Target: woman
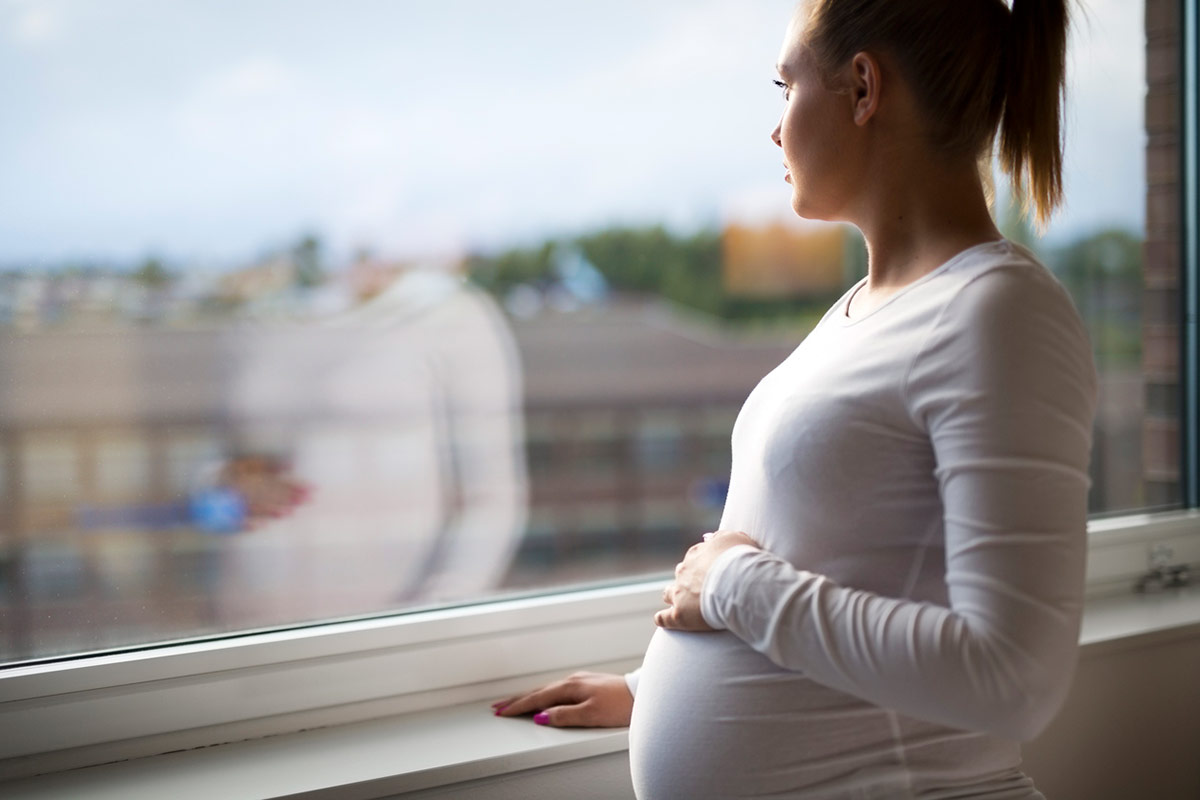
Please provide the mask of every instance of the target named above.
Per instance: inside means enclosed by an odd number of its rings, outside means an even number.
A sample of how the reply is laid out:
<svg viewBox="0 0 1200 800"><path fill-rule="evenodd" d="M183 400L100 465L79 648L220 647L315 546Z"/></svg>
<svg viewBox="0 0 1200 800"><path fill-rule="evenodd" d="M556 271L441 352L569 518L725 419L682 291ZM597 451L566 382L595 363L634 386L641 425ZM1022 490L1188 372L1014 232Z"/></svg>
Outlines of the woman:
<svg viewBox="0 0 1200 800"><path fill-rule="evenodd" d="M224 467L218 480L247 500L248 529L219 543L214 606L221 624L241 628L374 613L400 605L477 596L500 582L524 527L524 466L519 447L520 374L511 332L488 295L438 268L413 268L398 276L376 277L341 310L306 320L237 329L229 342L235 368L227 405L238 453Z"/></svg>
<svg viewBox="0 0 1200 800"><path fill-rule="evenodd" d="M1019 771L1019 742L1037 734L1053 716L1069 685L1076 653L1084 573L1087 472L1096 381L1085 331L1065 291L1029 252L1002 239L989 214L977 159L990 152L998 129L1000 159L1044 222L1061 198L1060 116L1067 20L1066 0L1015 0L1011 13L1001 0L811 0L796 10L777 65L787 107L771 138L781 147L797 215L855 223L869 244L869 275L838 301L801 345L750 394L734 427L731 485L719 532L691 548L677 568L641 671L625 677L583 674L498 705L505 717L539 710L536 722L555 725L629 725L633 783L639 798L1042 797Z"/></svg>

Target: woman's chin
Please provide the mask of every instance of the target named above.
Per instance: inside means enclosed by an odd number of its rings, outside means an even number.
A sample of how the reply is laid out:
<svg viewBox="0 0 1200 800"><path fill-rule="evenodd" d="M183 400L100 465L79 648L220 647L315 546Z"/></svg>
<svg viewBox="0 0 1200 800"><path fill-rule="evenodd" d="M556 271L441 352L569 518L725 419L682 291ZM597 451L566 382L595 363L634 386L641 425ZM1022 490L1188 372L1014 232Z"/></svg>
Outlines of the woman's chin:
<svg viewBox="0 0 1200 800"><path fill-rule="evenodd" d="M800 192L794 189L791 198L791 207L794 213L800 218L811 221L825 222L844 221L828 208L812 201L812 198L803 196Z"/></svg>
<svg viewBox="0 0 1200 800"><path fill-rule="evenodd" d="M794 213L799 217L803 219L816 221L822 219L818 210L810 203L806 203L803 198L794 192L791 201L791 206Z"/></svg>

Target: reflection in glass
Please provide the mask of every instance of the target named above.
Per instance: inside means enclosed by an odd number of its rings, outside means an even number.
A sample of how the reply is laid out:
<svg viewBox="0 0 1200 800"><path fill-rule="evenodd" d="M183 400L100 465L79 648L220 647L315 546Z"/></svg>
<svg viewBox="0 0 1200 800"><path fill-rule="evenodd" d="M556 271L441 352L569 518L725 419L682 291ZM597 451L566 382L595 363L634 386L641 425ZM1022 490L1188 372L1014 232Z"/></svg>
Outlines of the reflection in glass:
<svg viewBox="0 0 1200 800"><path fill-rule="evenodd" d="M377 612L414 604L475 598L496 587L505 574L524 524L525 484L520 445L520 373L510 331L490 298L455 277L431 270L408 270L353 310L300 324L258 325L233 329L226 344L233 367L228 407L232 443L226 456L213 466L203 494L218 501L229 492L238 520L223 520L217 508L207 520L214 532L231 532L216 550L212 588L221 628L233 629Z"/></svg>
<svg viewBox="0 0 1200 800"><path fill-rule="evenodd" d="M559 3L494 4L485 2L178 4L63 5L34 1L0 7L0 103L21 124L0 130L0 549L0 663L485 598L662 572L719 519L729 471L729 431L743 399L866 270L860 237L847 229L794 221L770 131L780 111L772 64L794 0ZM1094 0L1073 42L1066 173L1067 209L1046 232L1034 232L1000 189L996 212L1007 236L1031 245L1069 288L1090 328L1102 382L1092 473L1094 513L1178 503L1177 412L1178 26L1144 27L1142 3Z"/></svg>

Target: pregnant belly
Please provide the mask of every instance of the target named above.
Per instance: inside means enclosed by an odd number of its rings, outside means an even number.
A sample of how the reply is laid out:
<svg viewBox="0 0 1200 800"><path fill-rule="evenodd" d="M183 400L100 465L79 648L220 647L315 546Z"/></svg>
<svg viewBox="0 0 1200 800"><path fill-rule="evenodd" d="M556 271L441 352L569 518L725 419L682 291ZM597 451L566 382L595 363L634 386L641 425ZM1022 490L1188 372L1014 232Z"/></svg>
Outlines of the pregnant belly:
<svg viewBox="0 0 1200 800"><path fill-rule="evenodd" d="M889 716L877 707L809 680L803 674L781 669L730 633L685 633L658 629L647 651L639 681L630 732L630 760L634 784L639 800L759 797L794 797L801 788L806 798L844 797L852 784L863 797L883 796L871 791L904 780L903 760L897 749Z"/></svg>

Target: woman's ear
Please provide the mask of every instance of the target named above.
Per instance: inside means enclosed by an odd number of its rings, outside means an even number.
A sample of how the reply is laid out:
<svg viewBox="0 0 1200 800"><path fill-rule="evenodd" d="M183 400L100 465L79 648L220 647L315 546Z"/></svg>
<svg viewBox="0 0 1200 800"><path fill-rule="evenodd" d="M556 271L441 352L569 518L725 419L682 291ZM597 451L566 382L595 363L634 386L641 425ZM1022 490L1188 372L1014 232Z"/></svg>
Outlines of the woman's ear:
<svg viewBox="0 0 1200 800"><path fill-rule="evenodd" d="M852 59L849 67L850 95L853 104L852 111L855 124L861 126L866 124L877 112L882 86L882 73L878 60L868 52L858 52Z"/></svg>

